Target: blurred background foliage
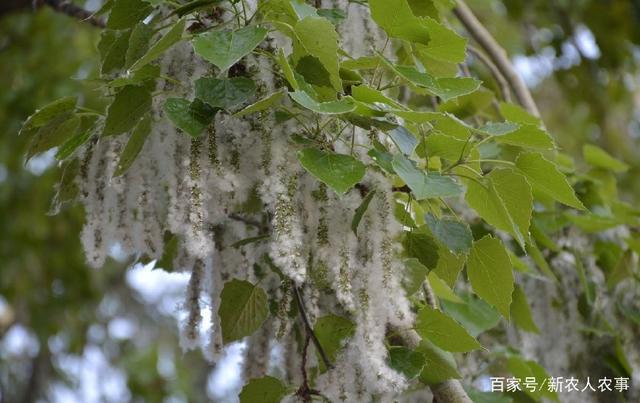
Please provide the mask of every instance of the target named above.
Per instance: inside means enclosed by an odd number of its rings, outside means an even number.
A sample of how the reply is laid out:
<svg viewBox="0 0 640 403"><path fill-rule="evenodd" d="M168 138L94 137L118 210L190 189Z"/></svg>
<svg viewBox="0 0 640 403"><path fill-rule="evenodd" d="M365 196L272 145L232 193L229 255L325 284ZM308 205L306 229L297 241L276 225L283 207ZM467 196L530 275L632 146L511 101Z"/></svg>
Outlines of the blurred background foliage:
<svg viewBox="0 0 640 403"><path fill-rule="evenodd" d="M51 401L160 401L171 396L177 401L205 401L207 375L211 368L198 353L183 354L178 345L175 318L142 296L126 280L127 262L112 260L102 271L91 270L85 264L79 237L84 214L79 207L67 208L56 216L47 215L61 171L56 167L51 154L45 154L24 165L25 139L17 135L23 121L38 107L62 96L80 94L88 105L100 107L99 94L78 79L93 76L98 60L95 45L99 36L97 29L43 7L36 11L26 8L0 17L0 402L31 402L41 398ZM180 297L171 302L169 311L176 310Z"/></svg>
<svg viewBox="0 0 640 403"><path fill-rule="evenodd" d="M83 218L79 207L66 208L56 216L47 215L60 173L51 155L43 155L24 165L25 139L17 135L20 125L36 108L65 95L82 95L85 105L100 107L99 93L78 79L94 76L98 59L95 47L99 33L98 29L41 6L35 11L30 0L23 8L7 12L0 7L0 402L30 402L42 398L55 401L204 401L211 368L198 352L183 354L178 346L174 311L182 288L174 287L169 306L142 294L128 276L128 262L113 259L103 270L91 270L85 266L79 239ZM620 180L621 199L633 200L640 196L640 162L638 144L640 133L640 75L640 0L475 0L468 3L508 52L532 89L547 126L562 150L581 163L583 144L592 141L632 167ZM481 65L473 64L472 70L490 86L493 81Z"/></svg>

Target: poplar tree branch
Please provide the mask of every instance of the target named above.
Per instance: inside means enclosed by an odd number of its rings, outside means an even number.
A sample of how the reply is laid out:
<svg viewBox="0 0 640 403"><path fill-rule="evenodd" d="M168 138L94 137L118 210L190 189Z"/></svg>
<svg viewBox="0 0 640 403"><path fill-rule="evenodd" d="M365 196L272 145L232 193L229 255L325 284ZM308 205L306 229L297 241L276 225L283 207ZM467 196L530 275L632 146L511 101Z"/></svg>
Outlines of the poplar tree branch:
<svg viewBox="0 0 640 403"><path fill-rule="evenodd" d="M473 403L460 383L457 379L450 379L438 384L429 386L433 395L434 403ZM400 336L408 348L415 349L420 345L421 338L414 329L394 329Z"/></svg>
<svg viewBox="0 0 640 403"><path fill-rule="evenodd" d="M482 24L473 13L463 0L456 0L456 6L453 11L456 16L471 36L487 54L488 58L493 62L498 70L504 77L513 91L518 102L530 113L536 117L541 117L536 104L529 90L509 59L505 51Z"/></svg>
<svg viewBox="0 0 640 403"><path fill-rule="evenodd" d="M67 15L73 18L78 19L99 28L106 28L106 25L104 21L96 17L90 12L68 1L62 0L43 0L42 3L47 5L56 11Z"/></svg>

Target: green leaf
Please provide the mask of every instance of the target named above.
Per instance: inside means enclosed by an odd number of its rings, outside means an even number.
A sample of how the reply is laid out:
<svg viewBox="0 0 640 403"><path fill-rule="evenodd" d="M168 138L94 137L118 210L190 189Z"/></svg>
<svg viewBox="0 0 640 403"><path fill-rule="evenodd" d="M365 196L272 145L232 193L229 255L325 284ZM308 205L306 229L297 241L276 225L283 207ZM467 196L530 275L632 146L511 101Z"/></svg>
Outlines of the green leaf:
<svg viewBox="0 0 640 403"><path fill-rule="evenodd" d="M313 176L333 189L339 194L344 194L362 179L365 173L365 165L353 157L348 155L325 152L316 148L307 148L298 152L298 159L303 167Z"/></svg>
<svg viewBox="0 0 640 403"><path fill-rule="evenodd" d="M355 332L355 324L348 319L338 316L330 314L317 319L313 329L316 336L326 355L330 362L334 362L339 351L343 346L346 339L351 337ZM326 370L322 361L318 358L322 371Z"/></svg>
<svg viewBox="0 0 640 403"><path fill-rule="evenodd" d="M435 115L434 118L433 128L438 131L449 136L454 137L459 140L467 141L471 135L471 131L472 127L452 114L448 113L435 112L431 112L432 115Z"/></svg>
<svg viewBox="0 0 640 403"><path fill-rule="evenodd" d="M103 15L109 11L110 11L113 6L113 4L115 0L108 0L104 1L99 9L93 13L94 18L95 17ZM146 0L144 0L150 3L154 0ZM155 0L156 1L163 1L161 0Z"/></svg>
<svg viewBox="0 0 640 403"><path fill-rule="evenodd" d="M468 225L459 221L451 219L439 219L428 213L425 217L425 222L435 237L452 252L457 254L466 253L471 247L473 237Z"/></svg>
<svg viewBox="0 0 640 403"><path fill-rule="evenodd" d="M285 94L284 91L280 90L271 94L256 102L248 106L240 111L233 115L239 117L254 113L259 112L266 110L270 108L274 105L280 103Z"/></svg>
<svg viewBox="0 0 640 403"><path fill-rule="evenodd" d="M62 205L75 201L79 191L79 187L76 180L80 172L81 160L76 158L66 161L61 164L62 176L59 182L55 185L56 192L51 202L50 208L46 215L52 216L56 215L60 212Z"/></svg>
<svg viewBox="0 0 640 403"><path fill-rule="evenodd" d="M226 282L221 293L221 300L218 312L220 319L222 331L222 337L225 344L242 338L250 335L259 328L266 319L269 313L267 296L263 289L247 281L235 279Z"/></svg>
<svg viewBox="0 0 640 403"><path fill-rule="evenodd" d="M418 313L416 321L416 330L420 336L431 341L437 346L447 351L454 352L468 352L482 347L461 325L445 314L428 306L424 306Z"/></svg>
<svg viewBox="0 0 640 403"><path fill-rule="evenodd" d="M495 140L499 143L507 144L527 148L546 150L554 149L555 144L549 133L535 125L527 124L523 124L512 132L496 136Z"/></svg>
<svg viewBox="0 0 640 403"><path fill-rule="evenodd" d="M107 28L120 30L123 29L130 28L150 14L152 7L147 3L142 0L115 0L107 22Z"/></svg>
<svg viewBox="0 0 640 403"><path fill-rule="evenodd" d="M514 354L510 354L507 359L507 366L512 375L520 379L535 378L536 385L542 385L549 377L545 370L543 368L533 361L529 361L518 355ZM522 387L522 391L533 398L536 401L540 401L541 397L543 393L549 397L554 398L556 393L549 392L549 388L536 388L535 390L524 387Z"/></svg>
<svg viewBox="0 0 640 403"><path fill-rule="evenodd" d="M242 389L239 396L240 400L240 403L254 403L258 402L263 403L280 403L283 398L288 394L287 388L279 379L269 376L263 376L265 377L251 379Z"/></svg>
<svg viewBox="0 0 640 403"><path fill-rule="evenodd" d="M284 51L282 48L278 48L277 54L276 61L282 70L285 77L291 88L297 91L301 89L297 81L293 70L290 65L287 57L284 53Z"/></svg>
<svg viewBox="0 0 640 403"><path fill-rule="evenodd" d="M409 258L404 261L405 268L405 272L402 279L402 284L408 296L411 296L420 290L425 279L429 271L429 269L425 266L416 258Z"/></svg>
<svg viewBox="0 0 640 403"><path fill-rule="evenodd" d="M424 89L431 94L439 97L445 102L452 99L475 92L480 87L481 82L475 79L467 77L459 78L452 78L448 77L442 78L436 78L425 72L420 72L413 67L409 66L402 66L394 65L383 56L379 55L385 65L399 76L416 86Z"/></svg>
<svg viewBox="0 0 640 403"><path fill-rule="evenodd" d="M215 114L215 110L208 106L208 105L197 99L192 102L182 98L168 98L165 102L164 107L164 111L172 122L179 128L193 137L199 136L213 120Z"/></svg>
<svg viewBox="0 0 640 403"><path fill-rule="evenodd" d="M539 330L533 319L531 310L528 303L526 295L520 286L516 285L513 291L511 309L511 315L516 326L521 329L528 332L539 334Z"/></svg>
<svg viewBox="0 0 640 403"><path fill-rule="evenodd" d="M264 17L265 20L274 23L279 29L284 31L288 36L291 32L290 27L294 25L301 18L297 12L293 5L294 2L290 0L261 0L259 4L259 8ZM289 29L284 30L285 26ZM299 11L305 11L303 8Z"/></svg>
<svg viewBox="0 0 640 403"><path fill-rule="evenodd" d="M410 122L417 123L426 123L435 121L443 119L450 119L444 114L439 112L423 111L416 111L394 110L389 111L389 112Z"/></svg>
<svg viewBox="0 0 640 403"><path fill-rule="evenodd" d="M307 93L303 91L289 92L289 95L292 99L300 105L314 112L324 114L345 114L353 111L356 107L351 97L345 97L337 101L323 102L319 102L314 99Z"/></svg>
<svg viewBox="0 0 640 403"><path fill-rule="evenodd" d="M492 186L505 206L512 223L513 230L505 230L509 232L524 246L523 240L529 239L529 230L533 208L533 199L531 187L525 178L515 171L508 169L494 169L487 177L491 182Z"/></svg>
<svg viewBox="0 0 640 403"><path fill-rule="evenodd" d="M371 189L356 210L351 224L351 229L357 237L357 229L359 224L376 192L377 191Z"/></svg>
<svg viewBox="0 0 640 403"><path fill-rule="evenodd" d="M165 231L164 236L164 250L161 258L157 262L153 268L161 268L169 272L173 271L173 267L175 256L177 255L179 246L179 237L176 235L168 231Z"/></svg>
<svg viewBox="0 0 640 403"><path fill-rule="evenodd" d="M398 127L392 130L387 133L391 138L397 146L400 151L409 157L413 153L418 143L418 142L414 135L405 128L399 125Z"/></svg>
<svg viewBox="0 0 640 403"><path fill-rule="evenodd" d="M467 147L467 142L454 137L436 132L435 132L428 135L424 140L424 146L428 157L436 156L451 161L458 161L461 157L465 157L471 149Z"/></svg>
<svg viewBox="0 0 640 403"><path fill-rule="evenodd" d="M506 144L528 148L548 150L553 149L555 145L554 141L548 133L537 125L531 124L523 124L506 121L504 122L489 122L482 127L473 130L480 134L492 136L496 142Z"/></svg>
<svg viewBox="0 0 640 403"><path fill-rule="evenodd" d="M193 0L175 9L172 14L178 15L180 17L190 14L201 9L211 7L215 5L223 2L223 0Z"/></svg>
<svg viewBox="0 0 640 403"><path fill-rule="evenodd" d="M372 56L357 57L359 58L345 60L341 63L341 67L352 70L374 70L379 64L379 58Z"/></svg>
<svg viewBox="0 0 640 403"><path fill-rule="evenodd" d="M492 237L491 235L487 235L474 243L467 261L467 271L470 283L475 293L481 298L490 304L496 307L501 314L507 319L509 319L510 308L514 286L514 281L511 262L505 248L500 240Z"/></svg>
<svg viewBox="0 0 640 403"><path fill-rule="evenodd" d="M415 258L423 265L430 269L436 267L438 260L438 247L433 238L425 233L414 231L406 232L403 239L402 244L408 257Z"/></svg>
<svg viewBox="0 0 640 403"><path fill-rule="evenodd" d="M443 311L449 315L462 325L472 336L476 337L482 333L495 327L500 321L500 314L491 306L482 300L475 297L470 293L465 293L461 294L462 303L457 303L442 299L441 304Z"/></svg>
<svg viewBox="0 0 640 403"><path fill-rule="evenodd" d="M437 20L440 19L440 14L438 8L434 3L439 0L408 0L408 4L409 4L414 14L419 17L429 17L433 18Z"/></svg>
<svg viewBox="0 0 640 403"><path fill-rule="evenodd" d="M373 104L380 103L385 104L391 107L399 109L403 109L405 107L403 105L388 97L381 92L363 84L356 86L352 86L351 90L352 92L352 97L356 100L369 104Z"/></svg>
<svg viewBox="0 0 640 403"><path fill-rule="evenodd" d="M39 129L31 141L25 157L27 161L33 156L48 150L61 144L75 135L79 128L81 122L79 116L68 113L69 114L61 115L50 121Z"/></svg>
<svg viewBox="0 0 640 403"><path fill-rule="evenodd" d="M129 85L139 85L144 83L145 81L159 77L160 73L160 67L156 65L147 65L135 71L130 70L124 75L116 78L112 80L107 85L112 88L118 88L123 87Z"/></svg>
<svg viewBox="0 0 640 403"><path fill-rule="evenodd" d="M535 241L533 240L526 244L526 250L527 252L538 267L546 276L550 278L555 282L559 281L555 274L547 262L544 256L538 247Z"/></svg>
<svg viewBox="0 0 640 403"><path fill-rule="evenodd" d="M414 15L412 10L406 0L369 0L369 4L371 11L371 18L391 37L401 39L416 43L428 44L430 39L430 33L422 20Z"/></svg>
<svg viewBox="0 0 640 403"><path fill-rule="evenodd" d="M623 255L615 266L612 271L608 272L606 276L607 278L607 286L609 290L615 290L616 285L627 278L633 277L634 274L632 270L634 266L632 252L628 249Z"/></svg>
<svg viewBox="0 0 640 403"><path fill-rule="evenodd" d="M489 122L481 127L473 130L483 135L496 136L496 137L505 135L514 132L520 128L520 125L515 123L509 122Z"/></svg>
<svg viewBox="0 0 640 403"><path fill-rule="evenodd" d="M585 144L583 147L583 155L586 162L595 167L607 169L618 173L625 172L629 169L629 166L615 158L599 147L589 144Z"/></svg>
<svg viewBox="0 0 640 403"><path fill-rule="evenodd" d="M585 209L582 203L576 196L564 175L557 169L556 165L545 158L539 153L521 153L516 160L516 166L525 176L531 185L535 188L556 200L571 207L578 209Z"/></svg>
<svg viewBox="0 0 640 403"><path fill-rule="evenodd" d="M151 116L148 114L139 122L133 131L119 159L117 168L114 174L115 177L120 176L126 172L133 163L142 149L146 139L151 131L151 122L152 124Z"/></svg>
<svg viewBox="0 0 640 403"><path fill-rule="evenodd" d="M228 79L206 78L200 78L195 81L195 96L206 103L213 108L228 109L240 104L244 102L255 94L256 89L255 84L251 79L243 77L236 77Z"/></svg>
<svg viewBox="0 0 640 403"><path fill-rule="evenodd" d="M153 29L147 24L140 22L133 28L129 37L129 41L125 56L124 68L128 68L148 51L150 40L153 34Z"/></svg>
<svg viewBox="0 0 640 403"><path fill-rule="evenodd" d="M141 68L154 60L164 52L180 40L187 20L183 18L178 21L153 45L150 48L147 52L134 63L131 65L130 70L136 70Z"/></svg>
<svg viewBox="0 0 640 403"><path fill-rule="evenodd" d="M529 124L537 126L540 126L542 122L539 118L535 117L518 105L510 103L500 102L499 107L500 112L503 117L508 121L525 124Z"/></svg>
<svg viewBox="0 0 640 403"><path fill-rule="evenodd" d="M296 43L300 44L306 54L316 57L328 72L330 76L330 80L333 87L336 91L342 91L342 84L339 73L338 44L338 36L333 25L327 19L319 17L307 17L297 22L294 28L296 36L298 41L294 41L294 48Z"/></svg>
<svg viewBox="0 0 640 403"><path fill-rule="evenodd" d="M421 372L425 364L425 358L423 354L417 351L414 351L408 348L399 346L393 346L389 348L389 366L404 375L409 380L416 378Z"/></svg>
<svg viewBox="0 0 640 403"><path fill-rule="evenodd" d="M135 127L142 116L151 109L152 98L148 89L143 87L135 86L126 86L119 91L110 105L107 110L107 115L103 132L103 136L119 135L128 131Z"/></svg>
<svg viewBox="0 0 640 403"><path fill-rule="evenodd" d="M419 200L434 198L442 198L459 196L462 192L462 188L451 178L434 172L427 173L417 168L414 162L399 154L393 157L392 165L394 170L412 191L416 199Z"/></svg>
<svg viewBox="0 0 640 403"><path fill-rule="evenodd" d="M484 183L479 183L475 180L466 180L467 190L465 199L470 207L476 211L487 223L499 229L510 233L518 242L523 247L528 236L528 232L533 203L530 186L522 176L511 170L495 170L485 178Z"/></svg>
<svg viewBox="0 0 640 403"><path fill-rule="evenodd" d="M27 135L33 133L34 129L41 127L53 120L61 116L74 111L77 103L77 97L73 96L68 97L64 97L52 102L37 110L26 120L21 129L19 135Z"/></svg>
<svg viewBox="0 0 640 403"><path fill-rule="evenodd" d="M390 174L394 174L395 172L392 165L393 155L387 152L382 151L374 148L372 148L367 153L372 159L375 163L385 171Z"/></svg>
<svg viewBox="0 0 640 403"><path fill-rule="evenodd" d="M433 270L449 287L454 288L458 275L462 270L466 260L466 256L462 255L455 255L445 246L441 244L438 247L438 259L436 267Z"/></svg>
<svg viewBox="0 0 640 403"><path fill-rule="evenodd" d="M296 14L299 19L303 19L307 17L317 17L318 15L316 8L310 5L305 3L304 0L289 0Z"/></svg>
<svg viewBox="0 0 640 403"><path fill-rule="evenodd" d="M446 300L459 303L463 302L443 280L439 278L435 272L431 271L427 277L432 290L435 295L442 300Z"/></svg>
<svg viewBox="0 0 640 403"><path fill-rule="evenodd" d="M458 34L454 31L444 26L431 18L427 17L422 21L428 30L430 36L430 40L424 51L425 54L437 60L453 63L460 63L464 62L466 55L466 39Z"/></svg>
<svg viewBox="0 0 640 403"><path fill-rule="evenodd" d="M495 188L490 180L485 180L483 184L473 180L466 181L467 188L465 199L468 205L483 219L489 224L499 229L512 233L516 233L514 226L513 220L510 216L505 206L504 202L499 196Z"/></svg>
<svg viewBox="0 0 640 403"><path fill-rule="evenodd" d="M58 149L55 156L56 160L63 160L69 157L95 133L96 127L97 117L93 116L89 117L85 116L81 118L80 128L77 131L76 135L65 141Z"/></svg>
<svg viewBox="0 0 640 403"><path fill-rule="evenodd" d="M252 26L248 26L235 31L221 30L223 31L212 31L196 36L192 41L195 52L206 60L218 67L220 70L225 71L256 48L265 38L267 34L267 29Z"/></svg>
<svg viewBox="0 0 640 403"><path fill-rule="evenodd" d="M129 46L129 41L131 33L130 29L125 31L120 31L116 33L112 44L105 53L101 66L101 73L105 75L121 69L124 67L125 63L127 50Z"/></svg>
<svg viewBox="0 0 640 403"><path fill-rule="evenodd" d="M439 348L428 340L423 339L415 351L420 351L425 359L425 364L420 376L420 381L428 385L433 385L438 384L448 379L460 379L461 377L457 370L457 365L455 359L452 354Z"/></svg>

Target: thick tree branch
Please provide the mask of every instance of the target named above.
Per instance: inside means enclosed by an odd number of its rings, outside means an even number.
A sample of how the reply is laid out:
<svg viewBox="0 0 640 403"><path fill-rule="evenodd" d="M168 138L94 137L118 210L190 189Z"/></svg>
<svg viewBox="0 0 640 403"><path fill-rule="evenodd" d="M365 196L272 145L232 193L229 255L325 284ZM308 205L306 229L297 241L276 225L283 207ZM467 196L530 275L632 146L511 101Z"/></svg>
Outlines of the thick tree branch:
<svg viewBox="0 0 640 403"><path fill-rule="evenodd" d="M457 5L454 9L454 13L474 40L477 42L507 81L512 89L518 102L530 113L537 117L541 117L536 104L529 90L523 80L515 69L504 50L476 17L463 0L457 0Z"/></svg>
<svg viewBox="0 0 640 403"><path fill-rule="evenodd" d="M459 381L455 379L450 379L436 385L430 386L434 399L434 403L473 403ZM412 349L418 348L421 338L414 329L395 329L396 333L399 334L406 346ZM438 309L435 295L427 279L422 286L426 301L429 306L434 309Z"/></svg>
<svg viewBox="0 0 640 403"><path fill-rule="evenodd" d="M106 24L101 19L94 17L92 13L74 4L69 1L61 0L43 0L43 3L47 5L53 9L59 12L88 23L97 27L101 28L105 28Z"/></svg>
<svg viewBox="0 0 640 403"><path fill-rule="evenodd" d="M434 403L473 403L459 381L455 379L450 379L438 384L430 386L434 399ZM408 348L415 349L420 345L421 338L414 329L394 329L400 336Z"/></svg>

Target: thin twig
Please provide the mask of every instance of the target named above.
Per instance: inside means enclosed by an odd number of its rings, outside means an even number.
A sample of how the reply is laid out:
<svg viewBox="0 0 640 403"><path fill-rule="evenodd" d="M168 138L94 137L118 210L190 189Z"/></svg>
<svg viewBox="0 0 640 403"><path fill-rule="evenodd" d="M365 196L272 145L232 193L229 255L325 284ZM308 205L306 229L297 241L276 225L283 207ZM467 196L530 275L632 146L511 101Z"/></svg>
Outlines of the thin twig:
<svg viewBox="0 0 640 403"><path fill-rule="evenodd" d="M333 367L325 352L315 334L308 320L307 314L303 304L300 291L297 285L292 283L295 299L300 312L300 315L307 333L311 338L324 364L327 369L332 369Z"/></svg>
<svg viewBox="0 0 640 403"><path fill-rule="evenodd" d="M535 116L540 118L540 114L536 104L529 90L523 80L517 72L508 57L505 51L476 17L463 0L456 0L457 5L453 10L455 15L473 38L487 54L496 67L506 79L513 91L518 102L530 113Z"/></svg>
<svg viewBox="0 0 640 403"><path fill-rule="evenodd" d="M106 25L104 21L96 17L90 12L81 7L78 6L69 1L57 0L44 0L43 3L47 5L56 11L67 15L71 17L75 18L99 28L106 28Z"/></svg>
<svg viewBox="0 0 640 403"><path fill-rule="evenodd" d="M311 336L307 331L303 348L301 364L301 371L303 378L303 383L300 387L296 393L296 395L302 398L303 402L307 403L312 401L312 395L320 395L319 391L310 388L308 380L308 376L306 368L307 364L307 358L308 348Z"/></svg>

